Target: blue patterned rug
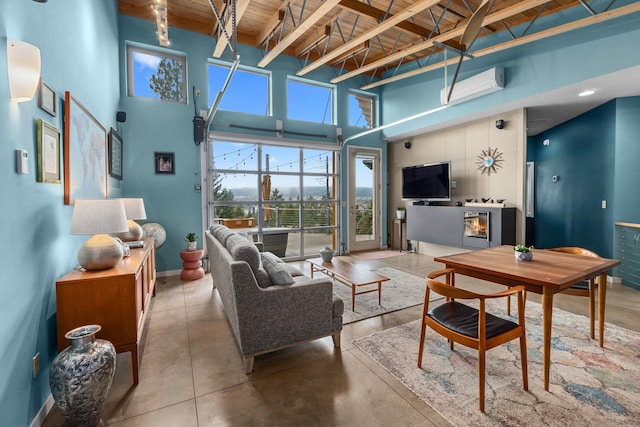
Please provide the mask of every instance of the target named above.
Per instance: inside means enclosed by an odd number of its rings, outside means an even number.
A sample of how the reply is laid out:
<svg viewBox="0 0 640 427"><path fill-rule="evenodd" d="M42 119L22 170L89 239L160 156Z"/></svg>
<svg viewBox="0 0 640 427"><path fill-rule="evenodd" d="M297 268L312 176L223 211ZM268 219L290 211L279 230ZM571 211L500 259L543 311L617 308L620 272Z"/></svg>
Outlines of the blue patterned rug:
<svg viewBox="0 0 640 427"><path fill-rule="evenodd" d="M478 410L477 351L458 345L451 351L446 339L427 328L422 369L417 368L420 320L386 330L354 341L356 345L419 397L455 426L640 426L640 334L607 323L605 330L605 348L600 348L595 340L589 339L589 318L555 309L553 315L551 363L549 392L544 391L542 364L542 317L540 304L527 301L526 313L529 383L529 392L522 389L518 340L487 351L487 375L485 415ZM488 311L505 316L504 303L497 305L488 303Z"/></svg>

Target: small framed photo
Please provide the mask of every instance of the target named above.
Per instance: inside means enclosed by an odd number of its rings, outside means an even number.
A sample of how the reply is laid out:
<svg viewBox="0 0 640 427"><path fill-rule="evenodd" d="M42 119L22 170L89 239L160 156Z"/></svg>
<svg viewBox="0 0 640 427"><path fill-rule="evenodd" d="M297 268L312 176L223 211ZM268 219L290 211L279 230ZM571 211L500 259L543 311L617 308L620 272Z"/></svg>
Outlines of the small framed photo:
<svg viewBox="0 0 640 427"><path fill-rule="evenodd" d="M111 128L109 133L108 142L108 159L109 175L117 179L122 180L122 166L123 168L122 158L123 154L122 139L115 129Z"/></svg>
<svg viewBox="0 0 640 427"><path fill-rule="evenodd" d="M154 152L155 166L155 174L175 174L175 156L173 152Z"/></svg>
<svg viewBox="0 0 640 427"><path fill-rule="evenodd" d="M61 157L60 153L61 147L60 143L61 139L60 130L45 122L41 119L38 119L37 124L37 181L40 182L57 184L61 184Z"/></svg>
<svg viewBox="0 0 640 427"><path fill-rule="evenodd" d="M56 92L50 87L41 79L40 80L39 95L38 100L38 104L39 108L40 108L48 113L52 116L56 117Z"/></svg>

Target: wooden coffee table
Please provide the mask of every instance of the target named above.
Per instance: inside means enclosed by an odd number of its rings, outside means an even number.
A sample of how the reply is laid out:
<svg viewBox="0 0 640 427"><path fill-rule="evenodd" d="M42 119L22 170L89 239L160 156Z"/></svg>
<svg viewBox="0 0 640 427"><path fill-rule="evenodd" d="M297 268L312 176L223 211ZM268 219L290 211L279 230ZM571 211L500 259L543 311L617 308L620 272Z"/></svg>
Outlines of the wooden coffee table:
<svg viewBox="0 0 640 427"><path fill-rule="evenodd" d="M341 260L334 257L330 262L323 261L322 258L315 258L306 260L310 263L310 268L311 278L313 278L315 272L321 272L329 276L335 280L350 287L352 295L352 311L354 311L355 303L355 296L358 295L378 291L378 303L381 304L381 287L382 283L391 279L381 275L372 271ZM356 292L356 288L377 284L377 288Z"/></svg>

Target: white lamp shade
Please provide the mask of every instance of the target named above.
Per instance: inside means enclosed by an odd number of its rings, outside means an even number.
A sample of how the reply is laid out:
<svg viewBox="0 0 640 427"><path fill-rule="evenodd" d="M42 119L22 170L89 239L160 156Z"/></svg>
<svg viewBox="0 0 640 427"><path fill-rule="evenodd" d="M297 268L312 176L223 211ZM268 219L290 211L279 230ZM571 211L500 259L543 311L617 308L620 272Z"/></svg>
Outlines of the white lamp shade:
<svg viewBox="0 0 640 427"><path fill-rule="evenodd" d="M11 98L19 102L31 101L39 83L41 66L40 50L36 47L28 43L18 40L7 38L7 58L8 76Z"/></svg>
<svg viewBox="0 0 640 427"><path fill-rule="evenodd" d="M128 231L128 227L125 209L122 200L118 199L76 199L71 222L71 234L102 234Z"/></svg>
<svg viewBox="0 0 640 427"><path fill-rule="evenodd" d="M147 219L143 199L141 198L123 198L121 199L124 204L126 215L127 220L140 220Z"/></svg>

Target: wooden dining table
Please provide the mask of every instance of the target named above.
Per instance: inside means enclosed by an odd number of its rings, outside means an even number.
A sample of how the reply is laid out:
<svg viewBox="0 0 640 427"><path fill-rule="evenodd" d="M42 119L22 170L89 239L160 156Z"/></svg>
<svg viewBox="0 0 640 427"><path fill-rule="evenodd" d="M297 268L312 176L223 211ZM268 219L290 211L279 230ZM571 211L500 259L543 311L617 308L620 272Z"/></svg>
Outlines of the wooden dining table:
<svg viewBox="0 0 640 427"><path fill-rule="evenodd" d="M606 299L606 283L607 271L621 263L613 259L587 257L547 250L533 250L533 261L520 261L515 258L513 246L500 246L434 258L434 261L444 263L447 268L453 268L459 274L508 286L524 285L527 291L542 295L543 328L544 382L545 390L549 391L549 378L553 300L554 295L583 280L598 278L599 345L603 347L605 305Z"/></svg>

